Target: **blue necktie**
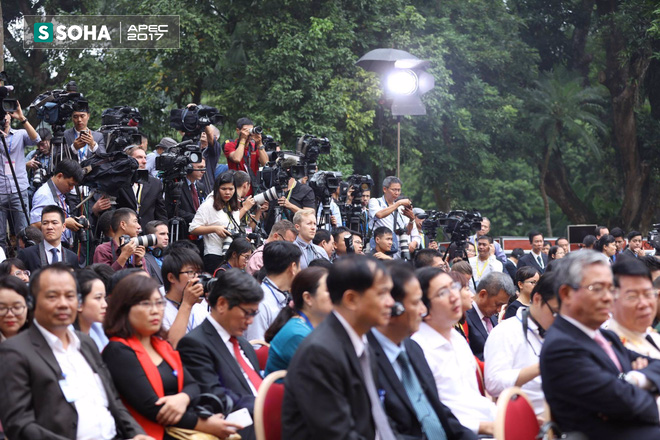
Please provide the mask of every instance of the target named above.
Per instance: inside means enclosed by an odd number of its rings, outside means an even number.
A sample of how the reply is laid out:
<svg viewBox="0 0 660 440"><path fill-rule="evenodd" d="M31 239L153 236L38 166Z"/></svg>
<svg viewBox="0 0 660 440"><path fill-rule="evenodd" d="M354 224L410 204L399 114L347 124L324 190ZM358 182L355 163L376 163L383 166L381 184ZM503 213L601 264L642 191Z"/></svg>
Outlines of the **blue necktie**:
<svg viewBox="0 0 660 440"><path fill-rule="evenodd" d="M447 436L438 417L423 391L419 381L411 365L408 357L405 351L401 351L397 359L402 371L402 384L414 409L423 431L427 439L442 440L447 440Z"/></svg>
<svg viewBox="0 0 660 440"><path fill-rule="evenodd" d="M52 257L51 264L59 262L58 251L58 249L57 248L53 248L49 251L52 253Z"/></svg>

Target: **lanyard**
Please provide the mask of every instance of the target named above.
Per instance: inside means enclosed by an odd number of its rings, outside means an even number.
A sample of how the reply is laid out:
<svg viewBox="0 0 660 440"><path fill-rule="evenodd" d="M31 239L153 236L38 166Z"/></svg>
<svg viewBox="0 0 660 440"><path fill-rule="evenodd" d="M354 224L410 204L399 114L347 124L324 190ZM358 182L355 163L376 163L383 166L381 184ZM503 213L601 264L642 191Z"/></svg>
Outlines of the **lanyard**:
<svg viewBox="0 0 660 440"><path fill-rule="evenodd" d="M314 327L309 319L304 312L300 311L298 311L298 313L300 316L300 317L304 319L311 329L314 329Z"/></svg>
<svg viewBox="0 0 660 440"><path fill-rule="evenodd" d="M489 264L489 259L487 260L486 261L482 269L480 271L479 268L479 258L477 257L475 262L476 270L478 276L480 279L482 275L484 271L485 271Z"/></svg>
<svg viewBox="0 0 660 440"><path fill-rule="evenodd" d="M289 191L287 197L286 196L287 201L290 199L292 192L295 187L297 183L297 181L294 181L294 183L290 190Z"/></svg>
<svg viewBox="0 0 660 440"><path fill-rule="evenodd" d="M275 286L274 286L270 280L266 279L264 279L264 284L268 287L276 301L278 305L285 305L288 298L288 295L286 294L281 290ZM274 291L273 288L279 292L285 297L284 300L283 299L284 304L281 303Z"/></svg>
<svg viewBox="0 0 660 440"><path fill-rule="evenodd" d="M135 193L136 198L137 210L136 210L138 214L140 214L141 198L143 189L143 185L138 183L137 193Z"/></svg>

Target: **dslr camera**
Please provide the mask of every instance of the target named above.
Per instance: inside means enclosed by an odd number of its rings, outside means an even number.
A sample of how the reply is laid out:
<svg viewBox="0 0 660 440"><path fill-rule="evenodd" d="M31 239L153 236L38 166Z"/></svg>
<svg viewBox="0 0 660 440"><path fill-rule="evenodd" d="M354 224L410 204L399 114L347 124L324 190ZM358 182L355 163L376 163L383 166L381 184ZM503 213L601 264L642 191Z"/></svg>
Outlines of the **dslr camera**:
<svg viewBox="0 0 660 440"><path fill-rule="evenodd" d="M122 151L127 147L133 145L139 145L142 141L140 133L138 131L142 123L142 118L137 108L128 106L118 106L106 109L102 114L102 125L99 131L104 135L106 142L106 152Z"/></svg>
<svg viewBox="0 0 660 440"><path fill-rule="evenodd" d="M146 248L152 246L154 246L157 242L157 238L156 234L145 234L147 235L142 235L134 237L131 237L127 235L123 235L119 237L120 245L120 249L128 243L132 243L136 246L142 246Z"/></svg>

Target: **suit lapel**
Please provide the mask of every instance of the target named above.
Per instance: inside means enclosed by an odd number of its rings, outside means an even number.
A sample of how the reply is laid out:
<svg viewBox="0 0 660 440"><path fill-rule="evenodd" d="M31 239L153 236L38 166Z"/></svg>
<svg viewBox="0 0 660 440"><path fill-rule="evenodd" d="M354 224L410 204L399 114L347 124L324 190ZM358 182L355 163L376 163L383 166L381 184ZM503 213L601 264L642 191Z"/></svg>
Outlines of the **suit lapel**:
<svg viewBox="0 0 660 440"><path fill-rule="evenodd" d="M338 337L338 341L345 353L351 367L354 371L361 379L364 385L364 376L352 342L339 320L332 313L325 319ZM366 387L365 392L366 394Z"/></svg>
<svg viewBox="0 0 660 440"><path fill-rule="evenodd" d="M61 369L50 347L36 326L31 326L29 329L30 338L37 354L40 356L53 371L59 380L63 378Z"/></svg>
<svg viewBox="0 0 660 440"><path fill-rule="evenodd" d="M208 320L213 318L208 317L202 324L204 330L212 343L211 345L224 365L228 367L245 389L246 392L252 394L252 390L249 386L237 361L232 355L216 330Z"/></svg>
<svg viewBox="0 0 660 440"><path fill-rule="evenodd" d="M564 331L572 336L575 342L579 344L591 353L605 366L615 374L619 374L620 372L612 360L602 348L592 339L582 331L560 316L559 315L553 324L553 327L559 319L560 326ZM622 360L621 354L615 349L614 351L622 366L627 365ZM614 344L611 344L613 348L614 350Z"/></svg>
<svg viewBox="0 0 660 440"><path fill-rule="evenodd" d="M133 186L131 185L130 187L126 188L121 188L119 191L124 194L124 199L131 204L131 209L136 210L137 208L137 200L135 196L135 194L133 190Z"/></svg>
<svg viewBox="0 0 660 440"><path fill-rule="evenodd" d="M396 374L388 358L380 345L374 336L370 332L368 335L369 345L373 348L373 352L379 369L384 375L387 381L399 397L400 400L405 403L409 410L415 414L414 410L401 381Z"/></svg>
<svg viewBox="0 0 660 440"><path fill-rule="evenodd" d="M482 336L485 339L489 336L484 326L484 323L478 318L479 316L475 309L469 309L466 313L466 317L468 321L469 328L472 328L478 331Z"/></svg>

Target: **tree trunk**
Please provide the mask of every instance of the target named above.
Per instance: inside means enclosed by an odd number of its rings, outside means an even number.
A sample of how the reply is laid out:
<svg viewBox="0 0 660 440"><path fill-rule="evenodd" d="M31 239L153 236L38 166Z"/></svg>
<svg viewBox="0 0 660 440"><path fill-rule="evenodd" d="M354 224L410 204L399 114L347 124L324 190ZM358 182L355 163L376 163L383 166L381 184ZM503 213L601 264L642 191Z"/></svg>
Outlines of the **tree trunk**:
<svg viewBox="0 0 660 440"><path fill-rule="evenodd" d="M558 150L552 153L545 179L545 188L549 197L554 201L573 224L582 224L595 222L595 216L585 204L577 195L572 188L567 177L567 172L560 154Z"/></svg>
<svg viewBox="0 0 660 440"><path fill-rule="evenodd" d="M549 163L551 152L551 147L546 144L545 149L543 162L541 166L540 179L540 190L543 201L545 216L547 232L547 236L553 236L550 214L549 202L545 186L545 179L547 175L548 171Z"/></svg>

